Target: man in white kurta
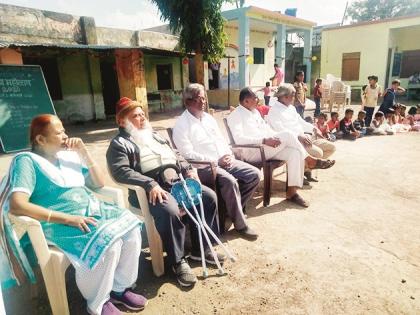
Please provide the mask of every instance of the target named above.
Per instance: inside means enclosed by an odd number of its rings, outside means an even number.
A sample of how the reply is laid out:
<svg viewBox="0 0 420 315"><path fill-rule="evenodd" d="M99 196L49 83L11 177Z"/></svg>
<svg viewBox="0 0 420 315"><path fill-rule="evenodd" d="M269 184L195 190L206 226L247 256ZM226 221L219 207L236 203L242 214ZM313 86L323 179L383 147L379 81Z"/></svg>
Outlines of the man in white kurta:
<svg viewBox="0 0 420 315"><path fill-rule="evenodd" d="M335 151L335 145L327 140L323 139L313 139L314 129L315 127L311 124L305 121L297 112L295 106L293 106L293 100L295 93L295 89L292 84L284 84L280 85L270 102L271 108L266 118L267 121L272 128L274 130L278 132L283 131L288 131L295 135L301 143L302 143L309 154L314 157L328 159Z"/></svg>
<svg viewBox="0 0 420 315"><path fill-rule="evenodd" d="M216 182L220 190L220 193L226 205L227 213L232 220L234 226L241 236L247 239L253 240L257 238L258 234L251 229L247 223L243 211L243 209L252 196L260 181L260 171L256 168L249 164L235 159L230 148L222 134L214 118L203 111L207 103L207 99L203 85L198 84L191 84L184 89L183 97L186 108L183 114L179 117L173 129L173 140L178 150L186 159L193 160L210 161L217 165L216 170L217 174L216 178ZM198 169L199 175L202 178L202 170Z"/></svg>
<svg viewBox="0 0 420 315"><path fill-rule="evenodd" d="M256 109L257 103L257 97L253 91L249 88L245 88L241 90L239 98L240 104L227 118L228 124L236 144L260 144L264 145L264 151L267 159L281 160L286 161L288 168L288 185L286 197L289 200L303 206L308 206L307 202L297 194L297 187L302 187L305 165L305 160L310 167L315 167L317 160L308 155L305 149L294 134L288 131L275 132L262 118ZM242 155L245 161L252 163L261 161L260 151L255 149L243 149Z"/></svg>

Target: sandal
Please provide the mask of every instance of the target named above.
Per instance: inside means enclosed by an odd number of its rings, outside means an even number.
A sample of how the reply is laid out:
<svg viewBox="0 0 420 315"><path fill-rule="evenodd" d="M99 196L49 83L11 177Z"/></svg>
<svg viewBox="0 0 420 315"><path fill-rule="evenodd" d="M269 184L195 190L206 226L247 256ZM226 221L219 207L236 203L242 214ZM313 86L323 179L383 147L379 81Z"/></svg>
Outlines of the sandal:
<svg viewBox="0 0 420 315"><path fill-rule="evenodd" d="M309 203L304 200L300 195L296 193L291 198L287 198L287 200L300 206L305 208L309 207Z"/></svg>
<svg viewBox="0 0 420 315"><path fill-rule="evenodd" d="M335 160L327 160L317 159L316 163L315 167L310 169L326 169L330 168L335 164Z"/></svg>

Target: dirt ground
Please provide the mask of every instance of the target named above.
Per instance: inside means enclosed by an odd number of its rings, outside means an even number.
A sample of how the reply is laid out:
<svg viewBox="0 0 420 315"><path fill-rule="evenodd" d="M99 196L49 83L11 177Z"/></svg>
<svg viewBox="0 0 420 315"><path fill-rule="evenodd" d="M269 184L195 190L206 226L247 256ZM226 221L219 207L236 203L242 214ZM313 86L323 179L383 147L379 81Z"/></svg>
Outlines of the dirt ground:
<svg viewBox="0 0 420 315"><path fill-rule="evenodd" d="M285 201L285 174L277 175L274 182L274 191L270 206L263 208L262 203L262 184L248 207L248 223L261 234L256 242L247 242L230 230L225 237L229 246L239 260L234 263L226 262L226 276L218 277L215 269L211 269L209 278L199 281L193 289L185 290L179 288L171 271L161 278L154 278L146 251L142 257L136 291L150 299L147 308L141 314L361 314L420 314L420 144L420 132L390 136L368 137L354 141L336 141L337 151L333 157L338 161L332 169L315 172L319 180L300 192L312 205L307 209L301 209ZM73 126L68 128L70 135L82 136L105 170L105 153L109 140L116 131L111 121L77 127ZM71 314L85 314L85 303L78 291L70 269L67 286ZM34 303L33 314L49 314L48 298L40 296ZM161 131L173 125L173 117L157 115L152 124ZM4 173L10 159L7 154L0 157L0 173ZM11 314L18 314L9 308L14 304L12 294L6 294L5 301ZM201 275L201 266L193 264L196 275ZM217 112L218 121L226 112ZM107 184L116 186L108 177Z"/></svg>

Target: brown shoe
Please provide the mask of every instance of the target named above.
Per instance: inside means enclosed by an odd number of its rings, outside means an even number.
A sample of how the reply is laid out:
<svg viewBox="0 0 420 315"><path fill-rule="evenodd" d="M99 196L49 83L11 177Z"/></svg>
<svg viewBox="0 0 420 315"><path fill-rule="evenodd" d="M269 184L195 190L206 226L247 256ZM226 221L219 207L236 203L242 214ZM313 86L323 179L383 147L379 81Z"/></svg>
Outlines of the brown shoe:
<svg viewBox="0 0 420 315"><path fill-rule="evenodd" d="M287 198L287 200L300 206L305 208L309 207L309 203L304 200L300 195L296 193L291 198Z"/></svg>

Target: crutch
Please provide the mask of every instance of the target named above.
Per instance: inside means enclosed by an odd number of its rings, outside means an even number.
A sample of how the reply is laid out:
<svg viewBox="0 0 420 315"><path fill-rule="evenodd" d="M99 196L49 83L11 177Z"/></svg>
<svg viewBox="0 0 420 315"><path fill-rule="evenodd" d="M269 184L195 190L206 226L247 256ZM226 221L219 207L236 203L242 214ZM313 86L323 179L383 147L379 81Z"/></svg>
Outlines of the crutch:
<svg viewBox="0 0 420 315"><path fill-rule="evenodd" d="M223 250L228 257L232 262L235 262L237 260L236 258L230 251L221 241L208 225L205 219L204 214L204 209L202 201L202 197L200 193L198 198L200 203L201 218L205 228L210 234L213 238L218 244L218 245L222 247Z"/></svg>
<svg viewBox="0 0 420 315"><path fill-rule="evenodd" d="M212 237L217 243L219 245L220 245L227 256L232 262L236 262L236 258L230 251L221 241L213 231L208 225L204 214L204 208L202 200L202 194L198 192L197 197L198 201L199 200L200 207L201 221L204 226L204 227ZM185 188L191 203L192 197L189 191L186 186L186 182L182 175L183 174L179 174L180 177L184 187Z"/></svg>
<svg viewBox="0 0 420 315"><path fill-rule="evenodd" d="M203 223L196 207L194 201L188 188L186 182L181 173L179 175L180 181L183 187L187 197L194 211L194 213L196 217L196 219L199 224L199 234L203 234L208 246L211 251L213 257L217 266L219 275L223 275L224 273L223 267L221 265L218 259L217 255L207 234ZM202 260L203 262L204 253L204 249L202 245L200 249L201 251ZM184 210L188 211L186 206L184 202L182 200L182 204L184 208ZM204 271L203 272L203 276L207 278L207 270L206 270ZM198 198L201 195L197 195ZM189 217L192 217L191 213ZM201 200L201 198L198 199Z"/></svg>

